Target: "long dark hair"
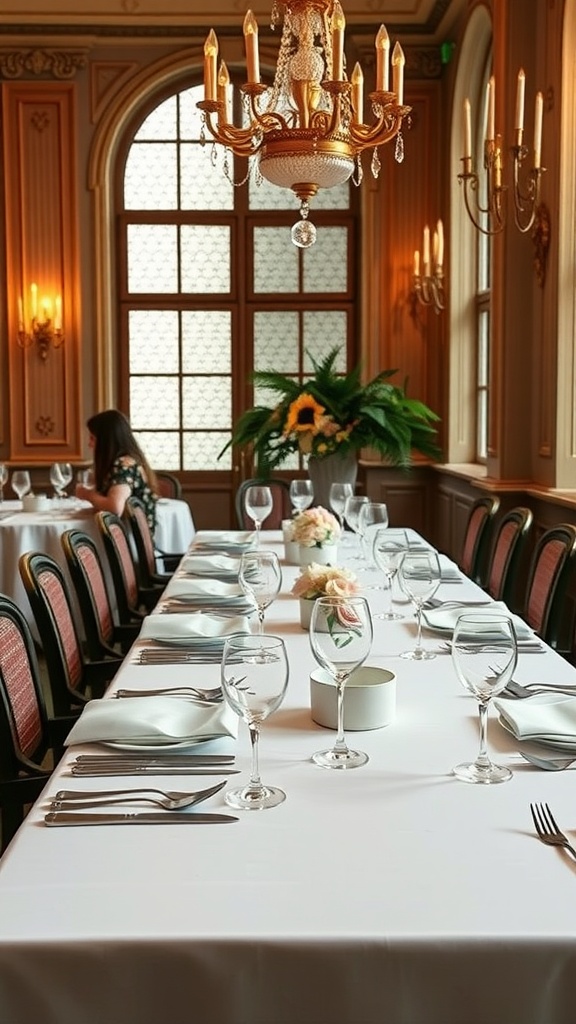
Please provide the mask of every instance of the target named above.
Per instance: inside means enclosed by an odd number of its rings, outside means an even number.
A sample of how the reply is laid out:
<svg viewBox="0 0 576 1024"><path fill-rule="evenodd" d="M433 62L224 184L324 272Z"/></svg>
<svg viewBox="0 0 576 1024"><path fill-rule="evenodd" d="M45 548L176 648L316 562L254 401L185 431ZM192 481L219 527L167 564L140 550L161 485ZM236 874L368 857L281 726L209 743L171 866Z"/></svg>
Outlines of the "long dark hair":
<svg viewBox="0 0 576 1024"><path fill-rule="evenodd" d="M153 491L156 489L156 477L133 434L130 424L126 416L116 409L109 409L96 414L87 420L87 428L95 439L94 452L95 489L102 491L107 477L116 459L123 456L129 456L142 466L148 484Z"/></svg>

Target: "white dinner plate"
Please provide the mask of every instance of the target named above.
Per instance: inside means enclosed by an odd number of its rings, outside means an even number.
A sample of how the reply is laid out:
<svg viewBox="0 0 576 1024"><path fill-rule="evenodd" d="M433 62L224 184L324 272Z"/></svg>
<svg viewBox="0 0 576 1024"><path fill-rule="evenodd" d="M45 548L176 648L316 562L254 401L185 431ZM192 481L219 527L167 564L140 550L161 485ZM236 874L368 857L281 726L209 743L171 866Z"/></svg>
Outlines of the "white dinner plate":
<svg viewBox="0 0 576 1024"><path fill-rule="evenodd" d="M192 746L222 738L222 733L216 734L209 734L199 737L189 737L183 740L168 741L160 744L156 742L146 743L136 741L132 742L108 741L101 741L104 746L122 751L140 752L153 754L154 753L163 753L175 751L182 751Z"/></svg>

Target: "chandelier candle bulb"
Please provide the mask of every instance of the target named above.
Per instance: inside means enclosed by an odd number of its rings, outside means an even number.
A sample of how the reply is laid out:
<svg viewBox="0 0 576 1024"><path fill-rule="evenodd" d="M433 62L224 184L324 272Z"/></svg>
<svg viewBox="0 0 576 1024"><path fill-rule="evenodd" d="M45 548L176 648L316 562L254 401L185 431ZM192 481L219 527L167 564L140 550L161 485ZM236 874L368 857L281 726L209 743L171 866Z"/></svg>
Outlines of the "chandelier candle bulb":
<svg viewBox="0 0 576 1024"><path fill-rule="evenodd" d="M489 142L494 141L495 137L495 81L494 76L491 76L487 85L487 126L486 141Z"/></svg>
<svg viewBox="0 0 576 1024"><path fill-rule="evenodd" d="M259 84L260 80L258 38L258 25L255 17L252 11L248 10L244 20L243 29L245 43L247 64L248 80L249 84Z"/></svg>
<svg viewBox="0 0 576 1024"><path fill-rule="evenodd" d="M210 30L204 46L204 87L205 99L208 101L216 101L217 66L218 44L217 38L214 30Z"/></svg>
<svg viewBox="0 0 576 1024"><path fill-rule="evenodd" d="M376 37L376 91L389 91L389 61L390 39L387 31L384 25L381 25Z"/></svg>
<svg viewBox="0 0 576 1024"><path fill-rule="evenodd" d="M464 101L463 109L464 115L464 151L463 158L465 162L471 160L472 151L471 115L471 107L469 99L467 97Z"/></svg>
<svg viewBox="0 0 576 1024"><path fill-rule="evenodd" d="M438 268L443 267L444 253L444 236L443 223L440 218L437 223L437 255L436 264Z"/></svg>
<svg viewBox="0 0 576 1024"><path fill-rule="evenodd" d="M57 295L55 299L55 308L54 323L54 327L56 331L60 331L62 328L62 300L61 295Z"/></svg>
<svg viewBox="0 0 576 1024"><path fill-rule="evenodd" d="M420 254L419 250L414 250L414 276L419 278L420 274Z"/></svg>
<svg viewBox="0 0 576 1024"><path fill-rule="evenodd" d="M351 77L352 89L352 103L354 119L357 123L362 123L363 119L363 95L364 77L360 64L356 63Z"/></svg>
<svg viewBox="0 0 576 1024"><path fill-rule="evenodd" d="M534 169L539 169L541 165L541 151L542 129L543 107L543 95L540 91L536 93L535 108L534 146Z"/></svg>
<svg viewBox="0 0 576 1024"><path fill-rule="evenodd" d="M524 124L525 90L525 72L521 68L518 73L517 84L516 102L515 123L515 129L517 133L517 145L522 145L522 139Z"/></svg>
<svg viewBox="0 0 576 1024"><path fill-rule="evenodd" d="M31 285L31 317L33 320L37 318L38 312L38 289L37 284L33 283Z"/></svg>
<svg viewBox="0 0 576 1024"><path fill-rule="evenodd" d="M396 95L397 105L403 106L404 72L405 58L402 48L398 42L395 43L392 55L393 81L393 91Z"/></svg>
<svg viewBox="0 0 576 1024"><path fill-rule="evenodd" d="M19 331L24 331L24 316L23 301L22 297L18 297L18 327Z"/></svg>
<svg viewBox="0 0 576 1024"><path fill-rule="evenodd" d="M223 60L219 69L217 83L217 89L218 101L221 106L219 108L219 119L221 123L229 123L230 119L229 98L229 94L230 78L227 66Z"/></svg>
<svg viewBox="0 0 576 1024"><path fill-rule="evenodd" d="M424 228L423 237L423 267L424 275L428 276L430 272L430 232L429 227L427 224Z"/></svg>
<svg viewBox="0 0 576 1024"><path fill-rule="evenodd" d="M344 32L346 25L346 21L342 7L338 0L335 0L331 24L332 29L333 65L333 80L339 82L344 80Z"/></svg>

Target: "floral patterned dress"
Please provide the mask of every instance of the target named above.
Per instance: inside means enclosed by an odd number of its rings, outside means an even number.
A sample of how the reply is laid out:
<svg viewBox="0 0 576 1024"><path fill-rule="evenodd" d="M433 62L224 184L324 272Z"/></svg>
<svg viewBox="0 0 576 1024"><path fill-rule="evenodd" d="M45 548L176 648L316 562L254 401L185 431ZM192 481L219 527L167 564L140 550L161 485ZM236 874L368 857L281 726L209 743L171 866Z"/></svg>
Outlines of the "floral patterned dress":
<svg viewBox="0 0 576 1024"><path fill-rule="evenodd" d="M130 487L131 495L139 499L145 507L147 520L153 535L156 527L156 504L158 497L151 489L145 479L142 466L135 462L126 462L124 457L119 457L115 461L104 483L104 494L107 494L111 487L115 485L126 485Z"/></svg>

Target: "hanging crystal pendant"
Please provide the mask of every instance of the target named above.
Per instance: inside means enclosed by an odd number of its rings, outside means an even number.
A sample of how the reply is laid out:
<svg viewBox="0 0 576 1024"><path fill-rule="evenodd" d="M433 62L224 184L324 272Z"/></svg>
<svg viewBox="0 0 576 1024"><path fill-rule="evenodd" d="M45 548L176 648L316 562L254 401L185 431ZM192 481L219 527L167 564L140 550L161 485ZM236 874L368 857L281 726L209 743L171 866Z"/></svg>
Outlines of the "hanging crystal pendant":
<svg viewBox="0 0 576 1024"><path fill-rule="evenodd" d="M376 147L373 151L371 163L371 171L374 178L377 179L379 176L381 168L381 162L379 157L378 148Z"/></svg>
<svg viewBox="0 0 576 1024"><path fill-rule="evenodd" d="M403 136L401 131L399 131L396 137L394 157L397 163L402 163L404 159L404 145Z"/></svg>
<svg viewBox="0 0 576 1024"><path fill-rule="evenodd" d="M300 215L302 219L294 224L291 230L291 237L293 244L300 248L308 248L315 243L317 235L317 231L314 225L308 220L309 212L309 202L303 201L300 208Z"/></svg>

